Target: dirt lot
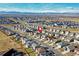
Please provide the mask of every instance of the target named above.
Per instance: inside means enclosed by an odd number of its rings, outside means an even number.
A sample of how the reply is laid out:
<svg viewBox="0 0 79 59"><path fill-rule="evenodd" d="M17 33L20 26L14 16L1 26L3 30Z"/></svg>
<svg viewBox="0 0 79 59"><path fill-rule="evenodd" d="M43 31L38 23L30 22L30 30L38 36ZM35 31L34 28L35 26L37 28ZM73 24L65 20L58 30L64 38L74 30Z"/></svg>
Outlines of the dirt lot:
<svg viewBox="0 0 79 59"><path fill-rule="evenodd" d="M0 31L0 52L10 50L8 49L14 48L18 50L18 51L22 51L24 52L26 51L22 48L23 47L11 39L11 36L8 36L4 34L4 33ZM26 55L27 55L27 54L26 53Z"/></svg>

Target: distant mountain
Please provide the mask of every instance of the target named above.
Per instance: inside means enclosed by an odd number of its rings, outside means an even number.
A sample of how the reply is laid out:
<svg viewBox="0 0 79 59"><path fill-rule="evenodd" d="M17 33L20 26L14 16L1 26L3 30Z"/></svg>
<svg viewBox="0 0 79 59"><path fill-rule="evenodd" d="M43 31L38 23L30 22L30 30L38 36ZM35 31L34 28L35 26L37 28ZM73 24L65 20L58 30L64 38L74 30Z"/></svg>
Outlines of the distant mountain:
<svg viewBox="0 0 79 59"><path fill-rule="evenodd" d="M0 14L13 14L20 13L22 12L10 11L0 11Z"/></svg>
<svg viewBox="0 0 79 59"><path fill-rule="evenodd" d="M66 13L68 12L62 13L56 13L50 12L40 13L28 12L23 12L11 11L0 11L0 14L21 14L34 15L68 15L73 16L71 15L79 16L79 13Z"/></svg>

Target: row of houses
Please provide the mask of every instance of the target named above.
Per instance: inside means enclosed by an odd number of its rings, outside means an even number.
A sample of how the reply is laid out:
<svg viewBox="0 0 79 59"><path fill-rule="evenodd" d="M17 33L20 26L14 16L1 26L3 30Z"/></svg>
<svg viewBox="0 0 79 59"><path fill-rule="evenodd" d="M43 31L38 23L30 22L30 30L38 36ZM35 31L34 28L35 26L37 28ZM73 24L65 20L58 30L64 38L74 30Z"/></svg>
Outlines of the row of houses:
<svg viewBox="0 0 79 59"><path fill-rule="evenodd" d="M74 36L76 39L79 38L79 33L75 33L68 31L57 29L51 29L53 30L49 32L51 32L56 34L56 33L60 35L72 37Z"/></svg>
<svg viewBox="0 0 79 59"><path fill-rule="evenodd" d="M45 41L48 40L50 42L55 43L55 47L54 45L55 49L59 49L62 48L63 49L62 54L68 53L69 52L73 52L77 55L79 55L79 46L78 48L79 42L79 33L75 33L67 31L64 31L55 29L49 32L43 33L42 34L41 38L42 37L41 39ZM54 32L53 33L53 31L54 31ZM61 32L63 33L60 33ZM65 36L65 34L66 34L66 35Z"/></svg>
<svg viewBox="0 0 79 59"><path fill-rule="evenodd" d="M16 33L12 31L11 30L6 28L2 26L0 26L0 30L4 32L6 35L11 36L9 35L14 35Z"/></svg>
<svg viewBox="0 0 79 59"><path fill-rule="evenodd" d="M8 36L12 36L17 39L14 39L22 42L22 43L25 47L26 48L31 48L36 52L38 56L51 56L55 55L55 53L47 47L42 46L40 43L33 40L26 38L28 37L23 37L18 34L19 33L15 33L12 31L8 30L8 29L3 27L2 30L2 31L8 35ZM0 28L1 30L1 26ZM13 33L14 33L14 34L13 35Z"/></svg>
<svg viewBox="0 0 79 59"><path fill-rule="evenodd" d="M1 17L0 15L0 24L15 24L17 23L13 21L8 18L5 17Z"/></svg>
<svg viewBox="0 0 79 59"><path fill-rule="evenodd" d="M73 52L77 55L79 55L79 44L75 43L70 43L66 41L62 41L64 42L60 42L56 43L56 45L55 49L59 49L63 48L63 51L60 52L63 54L67 54L65 53Z"/></svg>
<svg viewBox="0 0 79 59"><path fill-rule="evenodd" d="M21 36L17 33L13 31L2 26L0 26L0 30L6 34L7 36L11 36L17 40L21 40L20 39Z"/></svg>
<svg viewBox="0 0 79 59"><path fill-rule="evenodd" d="M37 29L31 28L32 29L26 28L20 24L16 24L16 25L10 27L11 30L17 31L23 33L27 32L30 33L34 33L32 32L37 31Z"/></svg>
<svg viewBox="0 0 79 59"><path fill-rule="evenodd" d="M70 27L68 26L72 27L70 26L77 27L79 28L79 23L74 22L70 21L65 21L61 22L55 21L56 22L52 22L48 23L48 25L55 26L65 26Z"/></svg>
<svg viewBox="0 0 79 59"><path fill-rule="evenodd" d="M15 24L17 25L11 27L12 30L21 31L22 32L26 32L26 28L23 26L19 24Z"/></svg>
<svg viewBox="0 0 79 59"><path fill-rule="evenodd" d="M26 48L32 48L36 53L37 51L37 55L40 56L52 56L56 54L51 50L48 49L50 48L42 46L39 42L34 41L26 38L27 37L21 37L22 44L24 44Z"/></svg>

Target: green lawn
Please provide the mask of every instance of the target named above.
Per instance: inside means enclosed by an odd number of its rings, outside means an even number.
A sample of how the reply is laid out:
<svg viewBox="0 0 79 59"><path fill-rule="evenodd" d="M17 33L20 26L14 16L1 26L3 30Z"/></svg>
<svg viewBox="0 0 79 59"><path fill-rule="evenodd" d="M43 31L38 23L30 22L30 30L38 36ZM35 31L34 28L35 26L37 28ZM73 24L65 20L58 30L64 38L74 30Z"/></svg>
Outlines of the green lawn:
<svg viewBox="0 0 79 59"><path fill-rule="evenodd" d="M26 50L30 55L31 56L35 56L36 54L36 52L31 49L33 48L26 48Z"/></svg>

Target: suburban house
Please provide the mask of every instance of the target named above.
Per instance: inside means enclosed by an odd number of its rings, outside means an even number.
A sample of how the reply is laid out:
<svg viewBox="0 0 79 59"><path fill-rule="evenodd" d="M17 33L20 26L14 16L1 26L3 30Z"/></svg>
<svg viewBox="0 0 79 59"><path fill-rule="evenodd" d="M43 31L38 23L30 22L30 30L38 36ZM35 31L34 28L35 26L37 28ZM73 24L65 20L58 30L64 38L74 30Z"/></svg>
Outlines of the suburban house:
<svg viewBox="0 0 79 59"><path fill-rule="evenodd" d="M5 28L5 30L3 30L5 34L11 36L9 35L14 35L16 33L10 30Z"/></svg>
<svg viewBox="0 0 79 59"><path fill-rule="evenodd" d="M59 35L59 37L61 40L65 39L65 36L63 35Z"/></svg>
<svg viewBox="0 0 79 59"><path fill-rule="evenodd" d="M34 51L38 45L39 47L39 44L38 43L34 41L33 43L32 41L31 47Z"/></svg>
<svg viewBox="0 0 79 59"><path fill-rule="evenodd" d="M69 42L65 41L60 41L55 44L57 45L56 49L61 48L62 48L69 45Z"/></svg>
<svg viewBox="0 0 79 59"><path fill-rule="evenodd" d="M79 37L79 33L76 33L75 38L78 39Z"/></svg>
<svg viewBox="0 0 79 59"><path fill-rule="evenodd" d="M15 38L18 36L21 36L17 33L16 33L12 36Z"/></svg>
<svg viewBox="0 0 79 59"><path fill-rule="evenodd" d="M79 48L75 50L75 53L77 54L74 54L79 56Z"/></svg>
<svg viewBox="0 0 79 59"><path fill-rule="evenodd" d="M57 31L56 29L56 33L59 33L60 32L59 28Z"/></svg>
<svg viewBox="0 0 79 59"><path fill-rule="evenodd" d="M35 48L40 45L40 44L34 41L30 40L26 38L23 38L22 40L22 44L24 44L26 48L32 48L33 50L37 49Z"/></svg>
<svg viewBox="0 0 79 59"><path fill-rule="evenodd" d="M75 38L74 43L78 43L79 45L79 38Z"/></svg>
<svg viewBox="0 0 79 59"><path fill-rule="evenodd" d="M37 55L40 56L52 56L56 54L51 50L48 50L48 49L42 46L37 46L36 49Z"/></svg>
<svg viewBox="0 0 79 59"><path fill-rule="evenodd" d="M21 37L22 36L16 36L15 40L18 40L19 41Z"/></svg>
<svg viewBox="0 0 79 59"><path fill-rule="evenodd" d="M62 29L60 32L61 36L62 35L65 33Z"/></svg>
<svg viewBox="0 0 79 59"><path fill-rule="evenodd" d="M69 31L65 31L65 34L63 34L67 36L70 32Z"/></svg>
<svg viewBox="0 0 79 59"><path fill-rule="evenodd" d="M23 45L24 44L26 43L26 41L30 40L25 37L22 37L20 38Z"/></svg>
<svg viewBox="0 0 79 59"><path fill-rule="evenodd" d="M54 32L56 32L56 29L51 30Z"/></svg>
<svg viewBox="0 0 79 59"><path fill-rule="evenodd" d="M64 50L62 53L64 54L70 52L76 52L78 50L74 50L78 48L77 47L78 44L71 43L70 45L64 47L63 46Z"/></svg>
<svg viewBox="0 0 79 59"><path fill-rule="evenodd" d="M68 35L71 37L75 36L75 33L72 33L72 32Z"/></svg>
<svg viewBox="0 0 79 59"><path fill-rule="evenodd" d="M27 40L24 45L25 45L26 48L31 48L32 41L31 40Z"/></svg>
<svg viewBox="0 0 79 59"><path fill-rule="evenodd" d="M58 38L59 36L60 35L56 33L52 35L55 37Z"/></svg>
<svg viewBox="0 0 79 59"><path fill-rule="evenodd" d="M45 48L41 46L37 46L35 50L37 53L37 55L41 55L41 53L45 51Z"/></svg>

